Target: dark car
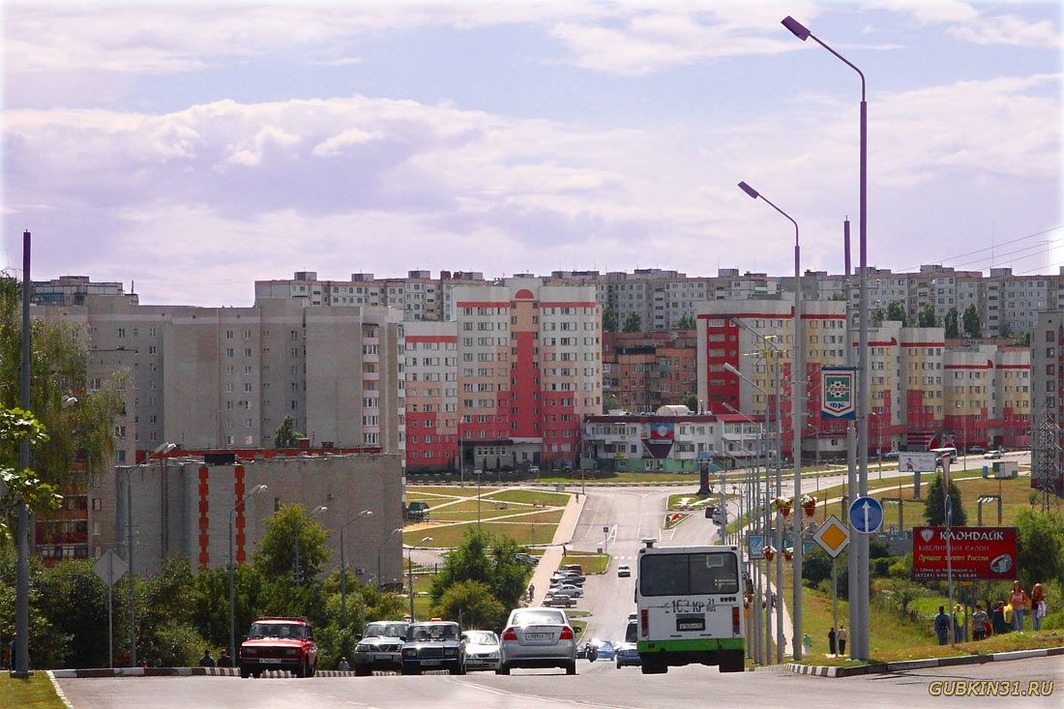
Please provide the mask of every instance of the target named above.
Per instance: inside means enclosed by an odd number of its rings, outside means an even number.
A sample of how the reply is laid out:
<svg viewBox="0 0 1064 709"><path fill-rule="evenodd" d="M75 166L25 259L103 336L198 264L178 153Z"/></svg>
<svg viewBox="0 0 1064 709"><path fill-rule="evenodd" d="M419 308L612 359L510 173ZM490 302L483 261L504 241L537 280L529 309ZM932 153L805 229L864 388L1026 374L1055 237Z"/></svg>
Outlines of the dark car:
<svg viewBox="0 0 1064 709"><path fill-rule="evenodd" d="M353 668L356 676L370 676L374 670L383 670L402 671L402 649L409 624L403 621L376 621L365 625L363 636L358 642L352 660Z"/></svg>
<svg viewBox="0 0 1064 709"><path fill-rule="evenodd" d="M616 646L615 660L617 668L628 666L641 667L641 659L635 642L623 642Z"/></svg>
<svg viewBox="0 0 1064 709"><path fill-rule="evenodd" d="M592 639L592 651L595 657L595 661L600 661L605 660L607 661L615 659L616 651L615 647L611 641L603 639Z"/></svg>
<svg viewBox="0 0 1064 709"><path fill-rule="evenodd" d="M402 650L402 674L407 675L421 674L425 670L447 669L452 675L464 675L466 671L465 642L462 638L462 632L458 623L442 621L412 623L408 628Z"/></svg>
<svg viewBox="0 0 1064 709"><path fill-rule="evenodd" d="M241 678L253 676L258 679L264 670L287 670L297 677L310 677L315 674L317 663L317 650L309 622L306 618L286 617L259 617L252 623L247 638L239 647L238 664Z"/></svg>

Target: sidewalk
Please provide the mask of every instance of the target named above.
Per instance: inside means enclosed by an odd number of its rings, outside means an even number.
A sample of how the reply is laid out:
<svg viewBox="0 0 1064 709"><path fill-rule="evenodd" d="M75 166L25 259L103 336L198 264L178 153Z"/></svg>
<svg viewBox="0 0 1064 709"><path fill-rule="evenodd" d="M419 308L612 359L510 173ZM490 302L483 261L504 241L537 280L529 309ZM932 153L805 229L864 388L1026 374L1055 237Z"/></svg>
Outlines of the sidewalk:
<svg viewBox="0 0 1064 709"><path fill-rule="evenodd" d="M534 606L542 604L550 584L550 578L560 566L563 558L563 546L571 544L587 495L578 494L570 496L561 519L556 529L550 546L545 549L533 573L531 584L534 589L534 593L530 604Z"/></svg>

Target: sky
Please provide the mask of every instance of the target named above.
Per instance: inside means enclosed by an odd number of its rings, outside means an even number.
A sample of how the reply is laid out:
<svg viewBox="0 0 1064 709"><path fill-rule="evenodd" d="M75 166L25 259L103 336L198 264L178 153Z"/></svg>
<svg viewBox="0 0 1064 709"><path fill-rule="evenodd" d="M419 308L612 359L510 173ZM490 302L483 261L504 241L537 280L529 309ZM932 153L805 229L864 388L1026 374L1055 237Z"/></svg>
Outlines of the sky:
<svg viewBox="0 0 1064 709"><path fill-rule="evenodd" d="M670 269L692 276L715 276L721 268L783 276L794 273L795 228L774 206L798 223L802 270L843 272L843 220L851 220L853 264L858 264L861 75L815 41L816 37L864 74L867 109L868 265L901 273L932 263L975 272L1009 266L1016 275L1057 274L1064 265L1062 2L921 0L831 2L731 0L613 2L433 0L72 2L2 0L2 167L3 246L0 267L21 279L23 230L32 232L32 280L77 275L134 286L142 304L251 306L255 280L290 279L297 270L346 281L354 272L401 278L412 270L482 271L487 278L562 270ZM780 23L791 15L814 34L803 43ZM764 197L753 200L736 186L744 180Z"/></svg>

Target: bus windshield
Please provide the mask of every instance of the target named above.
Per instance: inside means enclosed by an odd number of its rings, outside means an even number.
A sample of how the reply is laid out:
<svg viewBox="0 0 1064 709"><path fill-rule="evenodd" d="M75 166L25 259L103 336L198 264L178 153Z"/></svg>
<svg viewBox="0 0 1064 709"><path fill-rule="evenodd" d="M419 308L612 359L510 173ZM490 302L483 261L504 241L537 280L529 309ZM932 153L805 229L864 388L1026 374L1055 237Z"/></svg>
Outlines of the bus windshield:
<svg viewBox="0 0 1064 709"><path fill-rule="evenodd" d="M642 557L638 581L641 596L665 596L735 594L739 592L739 573L735 554L726 552L692 552L688 553L650 554Z"/></svg>

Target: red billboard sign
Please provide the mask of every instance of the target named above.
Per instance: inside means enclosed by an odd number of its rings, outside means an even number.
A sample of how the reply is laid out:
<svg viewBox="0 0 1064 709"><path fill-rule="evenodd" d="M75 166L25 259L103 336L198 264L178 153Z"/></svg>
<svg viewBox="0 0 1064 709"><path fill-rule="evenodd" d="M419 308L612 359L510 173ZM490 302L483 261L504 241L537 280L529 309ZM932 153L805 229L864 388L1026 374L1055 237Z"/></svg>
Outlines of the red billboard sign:
<svg viewBox="0 0 1064 709"><path fill-rule="evenodd" d="M972 580L1010 580L1017 577L1017 529L1013 527L951 527L949 539L949 557L951 561L953 578ZM915 579L947 579L947 548L946 529L942 527L914 527L913 532L913 575Z"/></svg>

